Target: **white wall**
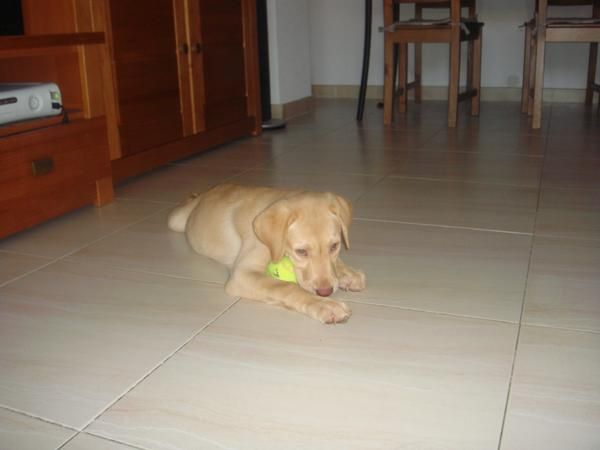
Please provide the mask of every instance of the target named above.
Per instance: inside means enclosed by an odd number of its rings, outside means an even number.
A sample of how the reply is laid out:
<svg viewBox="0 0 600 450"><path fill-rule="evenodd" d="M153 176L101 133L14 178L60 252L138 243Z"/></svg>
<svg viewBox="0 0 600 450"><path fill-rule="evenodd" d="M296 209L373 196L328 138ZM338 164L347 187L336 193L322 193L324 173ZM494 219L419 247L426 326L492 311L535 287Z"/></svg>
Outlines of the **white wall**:
<svg viewBox="0 0 600 450"><path fill-rule="evenodd" d="M311 78L314 85L358 85L360 81L364 20L364 0L308 0ZM534 0L478 0L479 16L484 23L482 73L482 87L520 87L522 76L523 50L523 30L518 27L532 15ZM588 49L586 44L552 44L547 47L545 86L555 88L583 88L585 83ZM448 75L448 50L446 45L430 44L425 47L424 53L423 84L430 86L446 86ZM369 85L383 85L383 38L377 29L383 22L382 0L373 0L373 29ZM562 15L574 15L588 9L571 9ZM276 0L283 3L290 2Z"/></svg>
<svg viewBox="0 0 600 450"><path fill-rule="evenodd" d="M311 96L312 89L311 76L311 61L309 45L309 17L307 0L267 0L267 6L269 37L271 98L272 104L284 104L296 100Z"/></svg>

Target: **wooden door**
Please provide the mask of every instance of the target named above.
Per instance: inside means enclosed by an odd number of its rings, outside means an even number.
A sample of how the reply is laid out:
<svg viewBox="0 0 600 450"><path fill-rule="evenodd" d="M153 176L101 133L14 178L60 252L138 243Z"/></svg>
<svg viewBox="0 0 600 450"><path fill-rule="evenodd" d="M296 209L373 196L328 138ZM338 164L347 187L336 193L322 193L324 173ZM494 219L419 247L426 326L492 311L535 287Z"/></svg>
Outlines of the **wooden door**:
<svg viewBox="0 0 600 450"><path fill-rule="evenodd" d="M189 30L191 55L193 96L196 131L209 130L248 118L246 91L246 81L242 0L190 0L189 9Z"/></svg>
<svg viewBox="0 0 600 450"><path fill-rule="evenodd" d="M110 43L112 48L113 72L116 84L117 114L122 157L181 138L183 134L179 87L179 81L173 4L173 0L109 0Z"/></svg>

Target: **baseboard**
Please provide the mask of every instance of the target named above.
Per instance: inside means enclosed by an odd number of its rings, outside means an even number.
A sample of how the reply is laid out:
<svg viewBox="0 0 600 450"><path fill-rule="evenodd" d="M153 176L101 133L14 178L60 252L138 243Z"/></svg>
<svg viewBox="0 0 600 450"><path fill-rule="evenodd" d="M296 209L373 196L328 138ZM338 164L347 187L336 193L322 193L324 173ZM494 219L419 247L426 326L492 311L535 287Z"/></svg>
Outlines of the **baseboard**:
<svg viewBox="0 0 600 450"><path fill-rule="evenodd" d="M271 117L278 119L289 119L310 112L313 108L314 104L314 100L313 96L310 96L283 104L271 104Z"/></svg>
<svg viewBox="0 0 600 450"><path fill-rule="evenodd" d="M359 86L355 85L313 85L312 90L314 98L358 98ZM544 91L544 101L549 102L580 103L584 101L585 97L585 89L566 89L546 88ZM521 99L521 88L513 87L482 87L481 98L484 101L514 101L519 102ZM423 86L423 91L422 95L424 100L446 100L447 96L447 88L442 86ZM377 99L381 100L383 97L383 86L368 86L366 96L369 99ZM413 95L411 90L409 93L409 98Z"/></svg>

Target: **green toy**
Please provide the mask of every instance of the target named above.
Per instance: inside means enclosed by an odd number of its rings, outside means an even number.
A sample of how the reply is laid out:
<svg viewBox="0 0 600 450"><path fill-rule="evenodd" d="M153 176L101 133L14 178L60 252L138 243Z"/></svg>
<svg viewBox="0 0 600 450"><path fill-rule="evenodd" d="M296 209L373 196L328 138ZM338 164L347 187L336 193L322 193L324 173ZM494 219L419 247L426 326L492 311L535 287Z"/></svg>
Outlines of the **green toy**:
<svg viewBox="0 0 600 450"><path fill-rule="evenodd" d="M270 262L266 269L266 273L273 278L286 282L297 283L297 281L294 269L294 264L288 256L284 256L280 261L276 262Z"/></svg>

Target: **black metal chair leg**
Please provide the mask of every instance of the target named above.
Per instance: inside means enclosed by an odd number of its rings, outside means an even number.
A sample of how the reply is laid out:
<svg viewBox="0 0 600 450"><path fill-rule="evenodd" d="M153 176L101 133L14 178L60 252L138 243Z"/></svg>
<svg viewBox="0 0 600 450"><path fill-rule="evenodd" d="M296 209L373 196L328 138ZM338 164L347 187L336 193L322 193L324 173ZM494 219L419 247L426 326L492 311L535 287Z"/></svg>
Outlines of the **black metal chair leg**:
<svg viewBox="0 0 600 450"><path fill-rule="evenodd" d="M363 116L367 85L370 60L371 35L372 19L372 0L365 0L365 23L364 38L363 57L361 81L359 93L356 121L362 121Z"/></svg>

